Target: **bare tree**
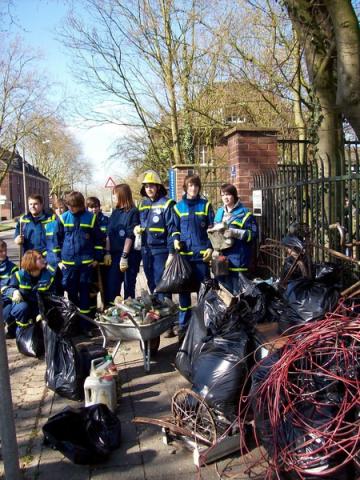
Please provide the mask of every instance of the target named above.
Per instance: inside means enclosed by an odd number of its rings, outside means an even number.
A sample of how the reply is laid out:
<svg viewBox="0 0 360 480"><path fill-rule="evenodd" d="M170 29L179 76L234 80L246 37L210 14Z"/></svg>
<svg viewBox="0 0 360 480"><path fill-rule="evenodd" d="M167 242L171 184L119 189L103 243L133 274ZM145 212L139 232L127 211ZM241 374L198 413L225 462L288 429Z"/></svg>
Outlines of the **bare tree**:
<svg viewBox="0 0 360 480"><path fill-rule="evenodd" d="M44 175L50 180L50 195L62 196L64 192L73 189L75 184L89 183L91 180L90 168L82 157L81 151L80 147L68 130L66 125L62 119L56 116L48 117L45 121L37 116L32 121L38 126L26 140L26 146L29 158L32 164Z"/></svg>
<svg viewBox="0 0 360 480"><path fill-rule="evenodd" d="M168 165L191 160L191 151L193 131L192 102L207 81L210 74L215 78L216 68L211 69L209 65L216 65L215 53L219 52L214 43L210 45L209 35L202 22L208 4L202 0L110 0L106 2L98 0L85 0L84 4L93 21L93 25L88 25L76 14L71 15L63 38L66 45L72 49L76 60L78 78L94 89L98 99L106 100L107 108L96 109L92 114L96 121L104 122L108 121L137 128L145 132L151 154L160 162L163 151L162 144L167 143L170 156L167 161Z"/></svg>
<svg viewBox="0 0 360 480"><path fill-rule="evenodd" d="M0 56L0 160L1 164L0 171L0 184L1 184L16 154L16 150L20 143L39 126L39 121L45 121L51 109L47 104L46 98L49 86L43 76L36 72L36 66L37 58L23 48L19 40L9 44L5 41L5 37L1 37L3 41ZM41 117L34 116L34 112L42 112Z"/></svg>

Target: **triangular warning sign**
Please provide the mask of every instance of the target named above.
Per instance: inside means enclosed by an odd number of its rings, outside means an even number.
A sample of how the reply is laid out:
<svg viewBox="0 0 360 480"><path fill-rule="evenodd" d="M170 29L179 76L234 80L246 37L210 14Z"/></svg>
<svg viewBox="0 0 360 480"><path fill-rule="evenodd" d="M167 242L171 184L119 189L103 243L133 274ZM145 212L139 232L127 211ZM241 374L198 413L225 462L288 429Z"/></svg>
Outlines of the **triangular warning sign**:
<svg viewBox="0 0 360 480"><path fill-rule="evenodd" d="M113 177L109 177L107 181L106 180L105 188L113 188L117 185L116 184L112 178Z"/></svg>

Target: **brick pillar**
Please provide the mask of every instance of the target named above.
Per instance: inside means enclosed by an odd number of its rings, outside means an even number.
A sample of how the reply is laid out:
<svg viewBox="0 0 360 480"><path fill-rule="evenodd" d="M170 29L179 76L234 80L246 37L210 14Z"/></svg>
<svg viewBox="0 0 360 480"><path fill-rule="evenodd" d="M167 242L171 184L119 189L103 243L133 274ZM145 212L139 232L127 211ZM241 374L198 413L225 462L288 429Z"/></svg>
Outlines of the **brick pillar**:
<svg viewBox="0 0 360 480"><path fill-rule="evenodd" d="M224 133L228 146L228 159L231 175L231 182L236 186L242 203L249 208L252 208L253 176L263 170L277 166L278 159L277 142L277 130L266 128L237 126Z"/></svg>
<svg viewBox="0 0 360 480"><path fill-rule="evenodd" d="M171 168L175 171L175 196L176 196L175 200L178 202L182 197L184 193L183 189L183 185L185 177L194 173L196 173L194 169L194 166L187 164L177 164L179 165L175 165Z"/></svg>

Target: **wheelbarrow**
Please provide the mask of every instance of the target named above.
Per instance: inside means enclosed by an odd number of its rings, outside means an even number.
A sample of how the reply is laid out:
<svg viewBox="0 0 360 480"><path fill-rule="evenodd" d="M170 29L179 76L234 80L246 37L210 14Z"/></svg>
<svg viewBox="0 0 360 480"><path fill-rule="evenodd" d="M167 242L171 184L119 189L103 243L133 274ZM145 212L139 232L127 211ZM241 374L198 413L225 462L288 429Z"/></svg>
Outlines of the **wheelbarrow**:
<svg viewBox="0 0 360 480"><path fill-rule="evenodd" d="M153 323L143 325L138 323L131 314L127 314L126 322L120 323L109 322L110 317L102 315L93 320L100 330L103 337L103 347L106 348L108 340L118 341L112 353L114 358L119 349L122 341L131 340L139 340L143 355L144 365L144 369L146 373L150 372L151 355L156 353L160 344L160 335L170 328L176 320L177 314L175 313L161 318Z"/></svg>

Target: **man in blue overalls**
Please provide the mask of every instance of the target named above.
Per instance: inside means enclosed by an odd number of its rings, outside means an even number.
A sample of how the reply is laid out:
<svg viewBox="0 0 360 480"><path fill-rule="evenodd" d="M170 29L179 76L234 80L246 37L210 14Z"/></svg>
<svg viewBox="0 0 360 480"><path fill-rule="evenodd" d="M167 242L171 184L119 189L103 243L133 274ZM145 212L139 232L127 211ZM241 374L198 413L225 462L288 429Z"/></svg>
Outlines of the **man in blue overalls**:
<svg viewBox="0 0 360 480"><path fill-rule="evenodd" d="M78 306L81 313L89 315L90 311L89 290L90 282L92 277L93 269L103 258L104 251L103 242L103 236L96 220L96 215L85 210L85 200L83 196L80 192L72 192L66 196L66 202L69 210L63 213L57 220L58 224L57 233L58 244L61 250L59 260L59 267L62 268L63 276L63 285L68 294L69 299ZM90 328L90 324L86 322L89 325L83 324L84 329Z"/></svg>
<svg viewBox="0 0 360 480"><path fill-rule="evenodd" d="M144 175L140 192L143 197L138 207L140 214L140 225L135 227L134 231L135 235L142 234L142 257L144 270L150 292L153 293L163 274L168 257L174 252L173 243L171 239L171 232L173 209L175 201L167 197L167 191L163 185L159 176L155 171L149 170ZM172 336L172 329L166 333L166 336ZM164 294L158 294L159 299L164 299Z"/></svg>
<svg viewBox="0 0 360 480"><path fill-rule="evenodd" d="M23 245L23 254L28 250L36 250L46 257L46 244L45 225L55 219L55 215L44 212L43 207L44 202L41 195L32 194L28 198L28 203L29 213L22 215L18 220L15 229L14 240L16 244Z"/></svg>

